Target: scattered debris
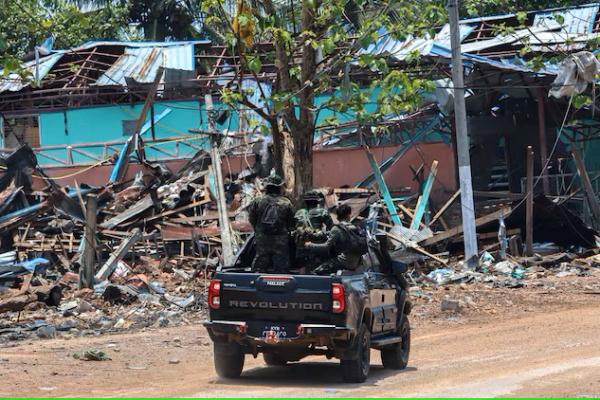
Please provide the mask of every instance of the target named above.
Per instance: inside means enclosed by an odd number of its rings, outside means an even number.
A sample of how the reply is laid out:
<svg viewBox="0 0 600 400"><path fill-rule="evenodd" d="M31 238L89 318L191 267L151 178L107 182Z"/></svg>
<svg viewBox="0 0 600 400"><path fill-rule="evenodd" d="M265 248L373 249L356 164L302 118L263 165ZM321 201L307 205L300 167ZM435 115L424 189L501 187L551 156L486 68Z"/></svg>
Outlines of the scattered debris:
<svg viewBox="0 0 600 400"><path fill-rule="evenodd" d="M75 359L87 361L108 361L112 359L103 351L95 349L90 349L79 353L74 353L73 356Z"/></svg>

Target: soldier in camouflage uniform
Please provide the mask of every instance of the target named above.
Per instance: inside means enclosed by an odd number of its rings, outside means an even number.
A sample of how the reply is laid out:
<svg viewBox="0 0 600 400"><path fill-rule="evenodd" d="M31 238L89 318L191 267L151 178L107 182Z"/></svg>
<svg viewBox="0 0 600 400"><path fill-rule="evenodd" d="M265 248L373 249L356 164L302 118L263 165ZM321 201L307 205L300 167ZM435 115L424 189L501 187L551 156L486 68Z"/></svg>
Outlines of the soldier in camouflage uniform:
<svg viewBox="0 0 600 400"><path fill-rule="evenodd" d="M268 272L290 272L290 233L294 225L294 210L290 200L280 194L284 182L278 175L273 174L266 179L266 194L255 198L248 208L249 222L254 226L256 255L252 267L255 271Z"/></svg>
<svg viewBox="0 0 600 400"><path fill-rule="evenodd" d="M296 228L309 228L316 231L323 231L323 229L330 230L333 226L333 221L327 210L323 208L324 196L320 192L312 190L306 193L303 197L306 207L297 211L295 215L296 224Z"/></svg>
<svg viewBox="0 0 600 400"><path fill-rule="evenodd" d="M341 269L354 270L360 266L362 258L361 251L357 251L350 237L349 232L357 228L349 221L351 213L351 208L345 204L338 207L336 211L338 222L331 230L325 243L316 243L310 242L305 244L305 248L310 251L329 259L314 270L314 274L329 274Z"/></svg>
<svg viewBox="0 0 600 400"><path fill-rule="evenodd" d="M299 264L311 271L325 260L313 252L308 251L304 247L305 242L323 243L327 241L327 236L326 232L333 227L333 221L328 211L322 206L324 201L324 196L317 191L308 191L303 197L306 207L297 211L295 215L296 225L295 235L296 243L296 258Z"/></svg>

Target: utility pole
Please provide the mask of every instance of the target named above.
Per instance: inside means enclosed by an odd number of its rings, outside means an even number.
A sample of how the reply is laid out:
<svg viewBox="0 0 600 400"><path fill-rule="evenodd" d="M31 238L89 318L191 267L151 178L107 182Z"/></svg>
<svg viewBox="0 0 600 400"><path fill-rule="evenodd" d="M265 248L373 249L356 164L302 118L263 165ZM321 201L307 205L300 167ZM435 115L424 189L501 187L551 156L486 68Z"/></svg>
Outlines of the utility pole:
<svg viewBox="0 0 600 400"><path fill-rule="evenodd" d="M454 106L456 129L457 153L462 211L462 223L464 231L464 239L465 261L471 267L477 266L478 254L472 184L469 148L469 140L467 130L465 96L459 24L459 10L458 0L448 0L447 8L449 15L452 55L452 74L454 98Z"/></svg>
<svg viewBox="0 0 600 400"><path fill-rule="evenodd" d="M224 182L222 174L221 157L219 149L220 140L220 136L217 132L216 125L216 112L213 106L212 94L205 94L205 101L208 114L209 132L211 140L211 156L216 188L216 196L222 247L223 263L226 266L231 266L235 262L231 230L225 197L224 186Z"/></svg>

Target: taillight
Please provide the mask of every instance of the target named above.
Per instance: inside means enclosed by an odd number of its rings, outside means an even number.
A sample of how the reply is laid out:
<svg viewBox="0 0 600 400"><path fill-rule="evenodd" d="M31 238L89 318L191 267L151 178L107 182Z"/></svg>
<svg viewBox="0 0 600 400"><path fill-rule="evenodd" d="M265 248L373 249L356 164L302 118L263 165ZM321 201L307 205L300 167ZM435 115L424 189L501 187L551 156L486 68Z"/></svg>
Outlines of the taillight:
<svg viewBox="0 0 600 400"><path fill-rule="evenodd" d="M220 309L220 296L221 284L221 280L218 279L214 279L210 281L208 293L208 303L210 308L215 309Z"/></svg>
<svg viewBox="0 0 600 400"><path fill-rule="evenodd" d="M245 334L247 331L247 324L245 323L243 323L236 326L236 331L241 334Z"/></svg>
<svg viewBox="0 0 600 400"><path fill-rule="evenodd" d="M345 307L345 293L344 286L339 283L332 283L331 289L332 305L332 311L335 313L340 313L344 311Z"/></svg>

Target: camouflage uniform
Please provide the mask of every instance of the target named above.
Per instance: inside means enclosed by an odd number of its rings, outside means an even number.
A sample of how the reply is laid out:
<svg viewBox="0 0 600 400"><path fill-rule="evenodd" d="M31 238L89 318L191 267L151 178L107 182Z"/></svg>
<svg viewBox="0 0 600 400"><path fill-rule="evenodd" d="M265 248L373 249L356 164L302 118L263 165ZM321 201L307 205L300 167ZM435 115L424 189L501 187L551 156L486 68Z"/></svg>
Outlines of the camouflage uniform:
<svg viewBox="0 0 600 400"><path fill-rule="evenodd" d="M355 270L361 264L362 255L356 253L352 251L352 245L348 234L345 230L351 230L356 228L349 222L343 221L334 226L329 233L326 243L306 243L306 249L324 257L330 258L326 262L320 265L314 272L320 274L333 273L340 269L344 269Z"/></svg>
<svg viewBox="0 0 600 400"><path fill-rule="evenodd" d="M255 233L255 243L256 255L253 262L252 267L255 271L274 272L289 272L290 268L290 239L289 234L293 227L294 223L294 212L292 204L290 200L278 194L269 193L254 199L248 208L249 220L253 226ZM260 221L264 211L270 202L276 202L279 212L280 219L276 232L266 232Z"/></svg>
<svg viewBox="0 0 600 400"><path fill-rule="evenodd" d="M295 215L296 225L295 237L296 243L296 259L298 264L310 271L322 263L324 259L304 248L304 242L324 243L327 239L326 231L330 230L333 225L333 221L328 211L321 206L325 196L317 191L312 190L305 193L303 197L306 207L297 211Z"/></svg>

